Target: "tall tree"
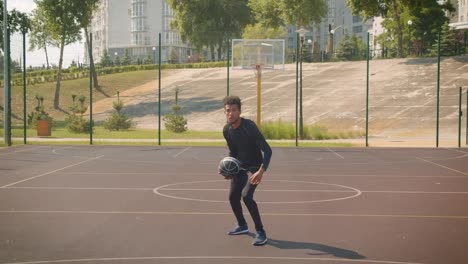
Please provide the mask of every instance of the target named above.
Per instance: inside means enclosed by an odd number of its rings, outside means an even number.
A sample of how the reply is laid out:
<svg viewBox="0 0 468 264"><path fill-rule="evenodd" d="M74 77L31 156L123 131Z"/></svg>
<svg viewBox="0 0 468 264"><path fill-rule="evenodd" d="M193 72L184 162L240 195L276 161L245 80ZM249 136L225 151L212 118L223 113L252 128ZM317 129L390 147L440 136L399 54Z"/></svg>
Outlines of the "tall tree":
<svg viewBox="0 0 468 264"><path fill-rule="evenodd" d="M267 27L277 28L280 26L284 26L288 24L293 24L297 26L308 26L311 22L320 23L321 19L327 14L327 4L325 0L251 0L248 5L251 7L257 21Z"/></svg>
<svg viewBox="0 0 468 264"><path fill-rule="evenodd" d="M86 44L88 48L90 45L89 34L88 30L91 24L92 17L94 12L98 9L99 0L79 0L80 7L78 8L76 13L79 25L83 29L85 36ZM93 71L92 72L93 78L94 88L98 89L99 87L97 75L96 70L94 66L94 58L90 58L90 63L93 67L92 66Z"/></svg>
<svg viewBox="0 0 468 264"><path fill-rule="evenodd" d="M31 26L30 25L30 20L27 14L20 12L15 9L9 11L7 16L8 22L8 26L10 30L10 34L12 34L16 32L22 32L22 30L29 30ZM4 19L3 14L4 16L3 5L3 1L0 1L0 20L3 24ZM3 39L4 41L3 34L4 33L0 34L0 50L4 51L3 50L4 46Z"/></svg>
<svg viewBox="0 0 468 264"><path fill-rule="evenodd" d="M398 57L403 57L403 28L406 22L402 21L401 14L403 13L405 5L411 1L409 0L347 0L347 3L355 15L361 15L366 20L371 18L375 16L382 16L386 18L391 18L391 20L394 25L396 30Z"/></svg>
<svg viewBox="0 0 468 264"><path fill-rule="evenodd" d="M36 8L33 12L31 32L29 39L30 45L29 49L30 51L42 49L45 53L47 69L50 67L49 62L47 47L51 42L51 35L46 25L45 16L41 10Z"/></svg>
<svg viewBox="0 0 468 264"><path fill-rule="evenodd" d="M382 16L385 18L384 23L384 27L389 30L392 37L396 37L397 43L397 57L404 57L403 47L405 30L409 29L407 23L409 18L415 19L421 16L422 20L416 22L419 22L419 26L427 29L429 25L437 24L440 29L441 24L433 20L425 24L422 23L423 20L431 20L435 14L439 21L442 13L442 9L453 10L450 3L446 2L441 6L436 0L347 0L347 4L352 10L354 14L363 16L366 20L375 16ZM420 31L428 33L430 29Z"/></svg>
<svg viewBox="0 0 468 264"><path fill-rule="evenodd" d="M284 39L287 31L283 26L276 28L269 28L259 23L255 24L246 26L242 36L245 39Z"/></svg>
<svg viewBox="0 0 468 264"><path fill-rule="evenodd" d="M222 51L227 41L232 38L240 37L244 27L252 21L250 9L247 4L249 0L238 0L234 1L230 0L166 0L175 14L175 18L171 25L180 33L183 41L189 41L193 46L199 50L203 47L209 47L211 52L213 61L216 48L218 52L218 60L221 57Z"/></svg>
<svg viewBox="0 0 468 264"><path fill-rule="evenodd" d="M39 10L38 12L43 12L46 19L46 25L51 34L51 44L59 48L60 52L59 63L57 73L57 79L54 100L54 108L59 109L61 81L63 61L63 57L64 47L81 39L81 27L77 15L79 8L81 8L81 1L57 0L34 0Z"/></svg>

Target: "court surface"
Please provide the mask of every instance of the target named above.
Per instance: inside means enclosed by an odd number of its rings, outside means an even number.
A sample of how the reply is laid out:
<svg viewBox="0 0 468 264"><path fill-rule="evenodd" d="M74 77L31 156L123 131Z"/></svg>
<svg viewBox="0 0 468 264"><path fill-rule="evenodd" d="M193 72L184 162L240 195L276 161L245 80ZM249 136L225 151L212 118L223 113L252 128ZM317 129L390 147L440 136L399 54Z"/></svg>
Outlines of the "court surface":
<svg viewBox="0 0 468 264"><path fill-rule="evenodd" d="M217 163L228 153L225 147L189 147L69 146L27 146L0 149L0 263L134 263L138 264L157 263L173 264L186 263L232 263L236 264L317 263L431 263L468 263L468 149L393 148L274 148L270 167L255 195L269 239L268 244L262 247L251 246L254 229L250 216L244 206L244 212L251 231L249 235L227 236L226 232L235 225L235 219L227 202L229 182L217 173Z"/></svg>

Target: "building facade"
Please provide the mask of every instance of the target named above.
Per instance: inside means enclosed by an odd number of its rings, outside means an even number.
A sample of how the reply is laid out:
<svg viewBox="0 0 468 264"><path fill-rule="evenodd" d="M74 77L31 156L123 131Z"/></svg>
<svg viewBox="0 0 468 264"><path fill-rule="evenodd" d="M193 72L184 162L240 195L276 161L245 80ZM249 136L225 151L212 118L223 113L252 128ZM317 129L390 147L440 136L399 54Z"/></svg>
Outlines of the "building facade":
<svg viewBox="0 0 468 264"><path fill-rule="evenodd" d="M174 17L174 13L164 0L101 0L98 9L93 15L92 22L89 31L93 36L93 44L92 49L94 61L99 63L106 50L112 61L118 56L121 60L126 51L133 61L142 60L146 58L151 58L155 63L158 59L158 45L159 34L161 34L161 62L173 61L180 62L186 61L192 51L189 45L182 42L180 36L177 31L173 30L170 25ZM85 63L88 63L88 56L85 56ZM88 50L85 43L85 53Z"/></svg>
<svg viewBox="0 0 468 264"><path fill-rule="evenodd" d="M319 46L319 50L326 53L333 52L346 35L351 36L354 34L361 39L365 44L367 41L367 31L372 24L367 23L359 16L354 16L351 10L347 5L345 0L327 0L328 12L325 18L319 24L313 23L308 27L306 28L309 32L305 36L305 45L309 45L308 49L312 49L312 45L317 42ZM293 25L289 25L288 30L287 49L295 49L296 45L296 32L297 28Z"/></svg>
<svg viewBox="0 0 468 264"><path fill-rule="evenodd" d="M468 0L450 0L450 1L457 11L448 17L450 17L450 26L457 30L468 30Z"/></svg>

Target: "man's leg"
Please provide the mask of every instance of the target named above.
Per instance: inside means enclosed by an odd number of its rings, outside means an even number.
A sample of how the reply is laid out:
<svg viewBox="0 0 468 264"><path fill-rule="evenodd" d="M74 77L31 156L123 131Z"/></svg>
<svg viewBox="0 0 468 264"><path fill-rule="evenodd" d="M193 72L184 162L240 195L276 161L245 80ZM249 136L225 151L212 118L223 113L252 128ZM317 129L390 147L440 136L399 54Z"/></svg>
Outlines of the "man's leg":
<svg viewBox="0 0 468 264"><path fill-rule="evenodd" d="M263 226L258 208L257 204L253 198L257 185L253 185L248 180L247 183L242 191L242 196L243 200L246 205L253 220L255 224L255 229L258 231L264 231Z"/></svg>
<svg viewBox="0 0 468 264"><path fill-rule="evenodd" d="M241 199L242 191L244 187L247 182L248 177L246 173L242 172L238 174L240 175L234 176L231 180L230 191L229 195L229 199L231 207L236 218L239 226L242 227L247 225L247 223L243 215L243 212L241 204Z"/></svg>
<svg viewBox="0 0 468 264"><path fill-rule="evenodd" d="M254 185L248 182L245 187L242 193L243 200L246 205L255 224L256 234L252 244L255 246L261 246L266 244L268 240L265 230L264 230L260 215L257 204L253 198L254 193L256 189L257 185Z"/></svg>

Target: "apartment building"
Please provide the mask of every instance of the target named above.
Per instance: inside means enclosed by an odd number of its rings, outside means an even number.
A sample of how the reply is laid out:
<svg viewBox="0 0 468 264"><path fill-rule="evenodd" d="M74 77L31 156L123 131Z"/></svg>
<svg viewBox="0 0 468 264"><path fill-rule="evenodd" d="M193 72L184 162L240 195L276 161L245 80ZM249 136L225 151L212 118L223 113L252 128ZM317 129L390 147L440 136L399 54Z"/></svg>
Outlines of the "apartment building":
<svg viewBox="0 0 468 264"><path fill-rule="evenodd" d="M450 1L454 6L456 10L453 14L449 16L450 18L450 26L457 30L467 30L468 28L468 0L450 0Z"/></svg>
<svg viewBox="0 0 468 264"><path fill-rule="evenodd" d="M320 51L329 53L331 45L332 51L334 51L340 42L344 39L345 35L349 35L350 36L354 34L359 37L365 42L367 42L367 32L372 23L370 22L363 21L360 16L354 16L351 10L347 5L345 0L327 0L328 8L328 13L321 23L318 24L312 23L309 27L305 28L309 31L305 36L305 44L308 45L307 39L310 40L311 45L315 42L319 43ZM288 25L288 31L287 48L291 49L295 49L296 37L296 32L297 28L292 25ZM331 28L333 33L329 32ZM330 33L333 35L331 39Z"/></svg>
<svg viewBox="0 0 468 264"><path fill-rule="evenodd" d="M106 50L112 61L117 56L123 58L126 49L133 60L143 59L149 56L155 61L158 61L158 36L161 32L161 61L166 62L175 55L177 61L186 61L192 50L187 44L183 43L177 31L171 29L170 24L174 17L174 13L164 0L101 0L98 9L94 14L89 32L93 34L93 44L92 51L95 62L99 62ZM87 63L87 56L85 56L85 63ZM87 46L84 52L88 52Z"/></svg>

